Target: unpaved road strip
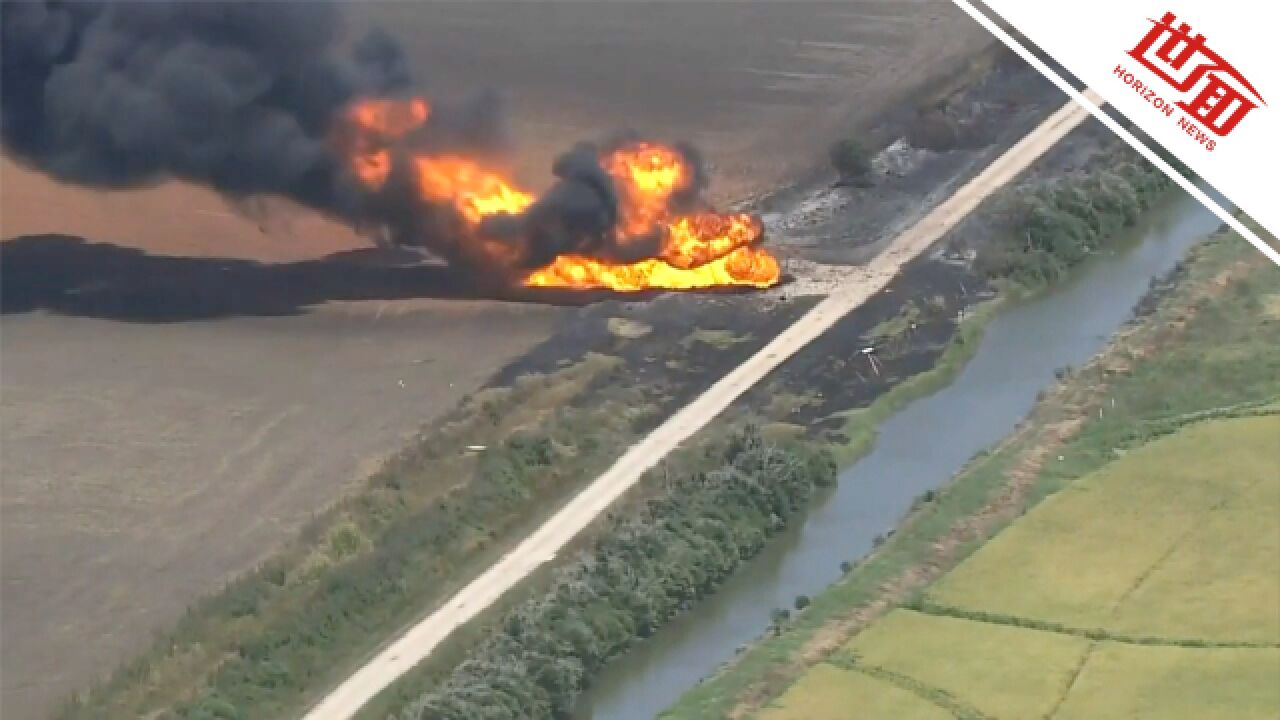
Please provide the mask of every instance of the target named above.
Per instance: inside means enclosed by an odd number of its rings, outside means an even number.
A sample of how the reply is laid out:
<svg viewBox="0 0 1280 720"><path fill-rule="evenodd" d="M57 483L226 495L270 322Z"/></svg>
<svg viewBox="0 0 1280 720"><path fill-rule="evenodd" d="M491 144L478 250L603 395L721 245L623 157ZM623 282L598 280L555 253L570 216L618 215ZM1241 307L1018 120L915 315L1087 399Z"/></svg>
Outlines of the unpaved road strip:
<svg viewBox="0 0 1280 720"><path fill-rule="evenodd" d="M923 253L989 195L1015 177L1090 115L1073 102L1061 108L925 217L893 241L884 252L851 276L850 280L760 350L624 453L617 462L520 544L463 589L449 601L380 652L322 700L305 716L305 720L346 720L382 690L429 655L445 637L487 607L560 550L639 480L642 474L718 415L750 387L888 284L904 264ZM1101 104L1102 100L1090 93L1091 101Z"/></svg>

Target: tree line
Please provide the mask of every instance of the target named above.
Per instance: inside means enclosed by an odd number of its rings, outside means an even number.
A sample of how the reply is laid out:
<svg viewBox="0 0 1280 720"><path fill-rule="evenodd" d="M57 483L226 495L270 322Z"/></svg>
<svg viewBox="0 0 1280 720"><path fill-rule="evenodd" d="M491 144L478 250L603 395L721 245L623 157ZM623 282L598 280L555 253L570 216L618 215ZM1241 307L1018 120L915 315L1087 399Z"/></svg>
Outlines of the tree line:
<svg viewBox="0 0 1280 720"><path fill-rule="evenodd" d="M570 714L574 701L605 664L719 586L743 562L754 555L803 508L816 488L833 484L837 467L828 453L800 444L782 446L765 440L753 426L731 435L718 466L708 472L691 472L670 481L659 496L644 503L640 511L612 518L591 546L569 565L558 570L548 591L508 611L496 628L442 684L427 690L401 710L400 720L482 720L564 718Z"/></svg>
<svg viewBox="0 0 1280 720"><path fill-rule="evenodd" d="M1051 284L1099 249L1121 229L1133 225L1142 213L1173 182L1157 168L1135 154L1126 150L1110 156L1093 168L1015 196L1009 207L1010 229L992 242L980 255L979 269L992 278L1005 278L1023 287L1034 289Z"/></svg>

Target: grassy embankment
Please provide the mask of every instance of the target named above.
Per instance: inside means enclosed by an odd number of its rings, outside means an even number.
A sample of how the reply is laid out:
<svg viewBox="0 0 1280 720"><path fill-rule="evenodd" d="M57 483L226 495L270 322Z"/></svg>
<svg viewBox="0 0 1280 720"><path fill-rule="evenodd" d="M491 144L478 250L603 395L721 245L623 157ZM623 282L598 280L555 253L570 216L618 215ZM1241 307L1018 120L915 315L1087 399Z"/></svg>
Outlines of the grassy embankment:
<svg viewBox="0 0 1280 720"><path fill-rule="evenodd" d="M607 662L715 588L745 560L759 551L805 504L814 491L835 481L835 464L822 454L773 444L751 429L732 435L717 454L706 458L709 470L666 479L664 490L632 512L620 513L555 576L548 589L504 613L495 630L445 681L410 702L400 715L407 719L546 718L567 716L582 686Z"/></svg>
<svg viewBox="0 0 1280 720"><path fill-rule="evenodd" d="M950 485L918 505L888 542L820 596L779 635L759 642L724 672L689 693L668 713L671 718L742 717L773 703L760 717L848 717L848 708L877 707L896 717L1025 717L1053 711L1063 718L1149 710L1162 717L1203 716L1205 700L1229 700L1241 718L1274 712L1278 700L1267 689L1279 662L1276 618L1262 618L1280 597L1274 575L1277 547L1258 539L1275 535L1276 487L1252 481L1276 477L1273 440L1280 387L1280 320L1277 270L1232 233L1218 235L1194 251L1178 284L1142 322L1118 335L1104 354L1049 392L1019 431L991 453L978 457ZM927 587L1005 525L1050 495L1054 496L937 585ZM990 688L991 668L1005 668L1011 681ZM1240 598L1242 592L1253 598L1224 613L1224 597ZM1262 417L1200 424L1212 418ZM1224 452L1204 453L1211 440ZM1059 584L1063 572L1078 577Z"/></svg>

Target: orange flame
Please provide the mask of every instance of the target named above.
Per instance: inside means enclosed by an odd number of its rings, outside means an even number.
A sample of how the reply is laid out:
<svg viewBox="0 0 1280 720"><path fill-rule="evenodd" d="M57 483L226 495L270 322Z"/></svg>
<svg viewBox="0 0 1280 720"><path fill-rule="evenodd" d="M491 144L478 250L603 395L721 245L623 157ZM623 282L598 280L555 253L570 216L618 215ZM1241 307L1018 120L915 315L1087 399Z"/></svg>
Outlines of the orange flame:
<svg viewBox="0 0 1280 720"><path fill-rule="evenodd" d="M668 203L673 194L687 190L692 180L692 169L687 167L682 158L674 149L648 142L638 142L618 149L601 158L601 165L614 179L622 200L620 228L624 235L643 235L651 232L666 215Z"/></svg>
<svg viewBox="0 0 1280 720"><path fill-rule="evenodd" d="M619 191L621 206L619 229L623 245L627 238L661 232L664 239L657 257L630 263L618 263L577 255L564 255L525 278L525 285L539 287L605 288L623 292L651 289L692 289L726 286L770 287L778 282L781 274L779 263L770 253L756 246L764 232L759 220L749 215L700 212L673 216L669 209L672 196L690 190L695 172L676 149L650 142L636 142L622 147L601 158L601 165L612 176Z"/></svg>
<svg viewBox="0 0 1280 720"><path fill-rule="evenodd" d="M524 282L529 287L602 288L620 292L633 292L648 289L702 289L721 286L745 286L766 288L778 283L780 268L776 258L761 248L742 247L725 255L693 268L679 268L659 258L651 258L629 263L614 263L578 255L561 255L547 266L528 275Z"/></svg>
<svg viewBox="0 0 1280 720"><path fill-rule="evenodd" d="M762 237L763 229L758 219L746 214L725 215L713 213L701 213L679 217L666 225L666 236L660 256L676 267L688 269L697 267L729 254L735 250L755 244Z"/></svg>
<svg viewBox="0 0 1280 720"><path fill-rule="evenodd" d="M416 98L406 101L387 99L375 99L359 101L349 108L347 116L347 136L344 141L348 152L351 172L366 186L376 190L384 185L391 171L392 161L390 153L386 148L388 144L424 124L430 113L430 107L424 99Z"/></svg>
<svg viewBox="0 0 1280 720"><path fill-rule="evenodd" d="M420 189L424 197L435 202L450 202L471 228L477 226L485 216L503 212L511 214L520 213L535 201L533 195L516 189L498 173L485 169L469 159L450 156L422 156L413 158Z"/></svg>
<svg viewBox="0 0 1280 720"><path fill-rule="evenodd" d="M672 198L691 190L697 174L677 149L653 142L632 142L601 156L601 165L613 179L619 195L619 219L615 240L621 245L657 234L662 238L656 257L625 263L578 255L560 255L550 264L525 276L526 287L606 288L617 291L635 291L652 288L689 289L731 285L767 287L779 282L780 268L776 258L758 246L764 230L757 219L747 214L720 214L708 211L672 213ZM515 186L506 176L474 159L453 155L413 154L410 160L419 193L425 201L450 204L471 231L476 231L485 217L499 213L517 214L527 209L537 198ZM419 98L406 101L381 99L359 101L348 109L345 134L339 137L353 176L373 192L385 186L394 162L390 147L395 141L425 124L431 110L427 102ZM485 237L470 238L482 254L501 255Z"/></svg>

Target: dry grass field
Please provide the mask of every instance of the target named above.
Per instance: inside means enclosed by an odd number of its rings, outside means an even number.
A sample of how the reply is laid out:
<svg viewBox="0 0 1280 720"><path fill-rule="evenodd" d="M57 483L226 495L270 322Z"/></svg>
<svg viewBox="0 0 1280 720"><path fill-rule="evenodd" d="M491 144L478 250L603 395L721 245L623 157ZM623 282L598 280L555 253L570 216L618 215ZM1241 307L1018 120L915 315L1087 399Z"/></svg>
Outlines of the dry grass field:
<svg viewBox="0 0 1280 720"><path fill-rule="evenodd" d="M422 422L449 408L505 361L549 333L554 315L539 308L433 302L425 307L390 307L379 316L380 304L330 306L300 317L244 318L152 325L37 314L4 317L1 423L4 451L3 487L4 717L41 716L23 707L44 706L109 664L145 647L151 630L170 624L190 601L261 559L317 511L360 480Z"/></svg>
<svg viewBox="0 0 1280 720"><path fill-rule="evenodd" d="M69 237L109 244L111 263L127 248L129 274L58 281L57 303L4 308L0 417L4 462L0 507L3 513L3 717L18 720L43 716L63 697L146 645L152 632L172 623L189 603L262 558L364 475L420 424L444 411L498 368L546 337L563 312L550 308L389 292L385 299L356 303L323 302L344 293L308 292L306 276L267 271L261 279L287 297L282 306L256 307L257 297L215 280L222 257L294 264L369 247L349 229L278 202L236 209L210 191L177 183L115 193L66 187L5 159L0 162L0 245L5 284L37 287L56 274ZM384 23L405 41L428 91L447 96L489 86L507 94L521 177L534 187L547 183L550 158L573 142L627 127L699 143L711 162L720 199L738 198L774 185L821 160L828 142L988 44L985 34L945 1L881 0L834 3L367 3L354 10L353 24ZM49 252L38 265L14 263L16 242ZM174 297L212 311L175 318L167 305ZM183 286L191 267L152 260L200 258L195 286ZM73 247L74 263L97 268L100 256ZM127 311L94 305L103 286ZM156 292L146 274L168 285Z"/></svg>

